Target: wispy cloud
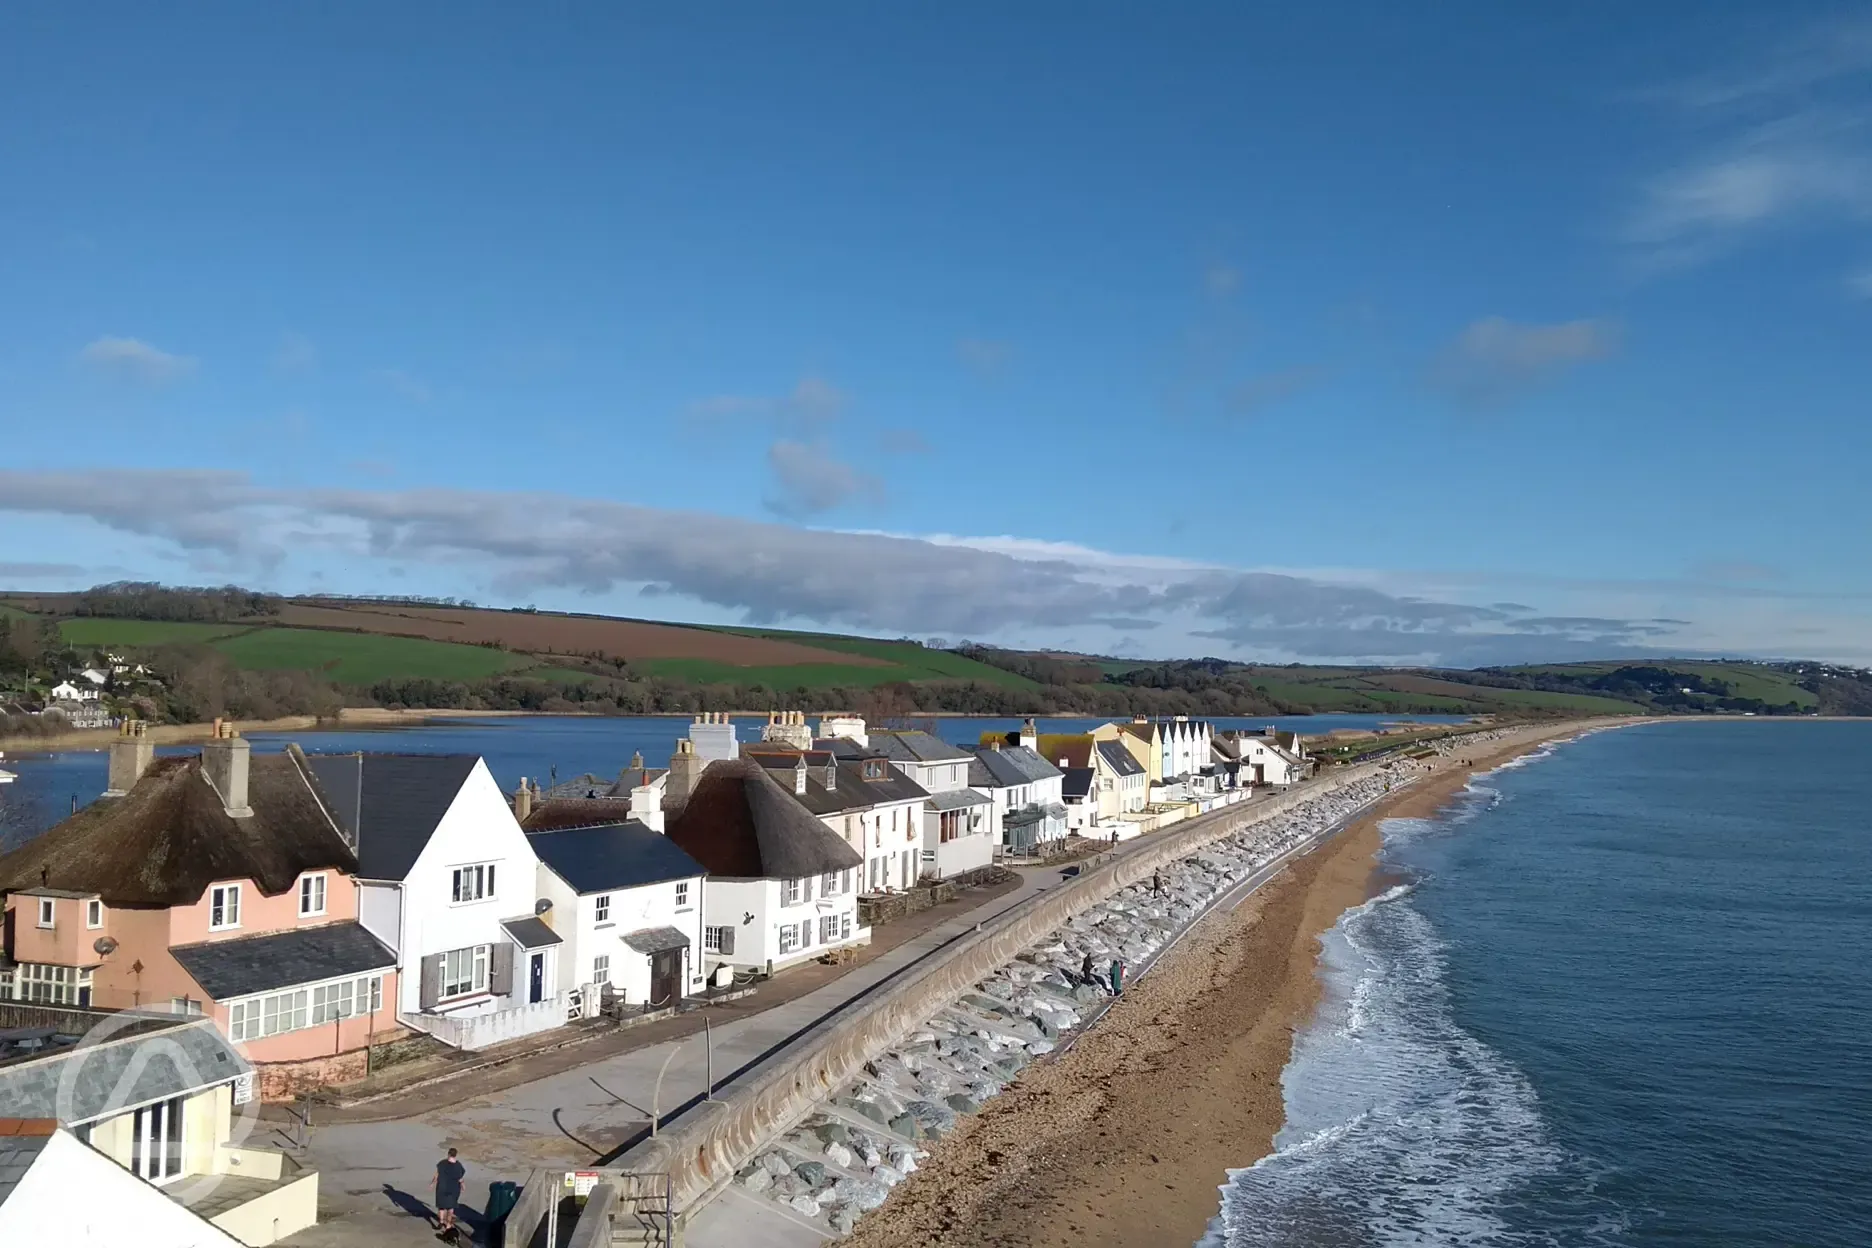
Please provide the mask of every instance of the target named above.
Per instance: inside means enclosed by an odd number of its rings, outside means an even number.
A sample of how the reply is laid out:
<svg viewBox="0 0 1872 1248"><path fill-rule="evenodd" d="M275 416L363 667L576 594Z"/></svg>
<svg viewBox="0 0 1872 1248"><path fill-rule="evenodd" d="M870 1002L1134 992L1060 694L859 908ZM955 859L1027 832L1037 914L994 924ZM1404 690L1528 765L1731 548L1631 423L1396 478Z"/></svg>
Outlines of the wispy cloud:
<svg viewBox="0 0 1872 1248"><path fill-rule="evenodd" d="M728 393L705 397L689 404L685 413L692 419L702 423L744 420L767 421L793 431L819 429L840 419L849 406L851 396L825 378L815 375L805 375L787 393L780 395L738 394Z"/></svg>
<svg viewBox="0 0 1872 1248"><path fill-rule="evenodd" d="M433 397L433 391L425 381L405 371L397 369L383 369L375 374L376 379L398 395L413 403L426 405Z"/></svg>
<svg viewBox="0 0 1872 1248"><path fill-rule="evenodd" d="M1240 416L1252 417L1318 384L1325 376L1324 370L1316 366L1297 366L1252 377L1231 387L1226 394L1224 402L1231 411Z"/></svg>
<svg viewBox="0 0 1872 1248"><path fill-rule="evenodd" d="M66 563L34 562L0 562L0 581L20 581L41 580L64 581L87 574L85 569L77 565Z"/></svg>
<svg viewBox="0 0 1872 1248"><path fill-rule="evenodd" d="M774 479L775 491L765 502L769 509L782 516L798 519L830 511L858 499L878 500L882 494L882 482L838 458L823 444L780 439L770 445L767 455L768 465Z"/></svg>
<svg viewBox="0 0 1872 1248"><path fill-rule="evenodd" d="M1495 315L1472 323L1433 361L1428 375L1432 387L1458 402L1480 406L1498 405L1514 400L1582 364L1611 354L1618 348L1617 326L1602 320L1581 320L1547 325L1516 323Z"/></svg>
<svg viewBox="0 0 1872 1248"><path fill-rule="evenodd" d="M1872 218L1872 111L1865 90L1872 81L1872 22L1809 24L1740 65L1647 92L1647 97L1671 108L1693 137L1694 149L1682 162L1648 181L1626 226L1626 238L1652 268L1704 263L1764 232L1809 223L1839 223L1862 226Z"/></svg>
<svg viewBox="0 0 1872 1248"><path fill-rule="evenodd" d="M318 353L315 345L307 335L287 330L282 337L271 358L271 365L275 371L289 375L306 375L316 371L318 364Z"/></svg>
<svg viewBox="0 0 1872 1248"><path fill-rule="evenodd" d="M153 386L165 385L194 373L197 363L194 358L166 352L140 339L126 337L104 336L86 345L80 353L81 361L101 373L122 380Z"/></svg>
<svg viewBox="0 0 1872 1248"><path fill-rule="evenodd" d="M1012 360L1013 352L1011 345L1005 342L978 338L964 338L957 345L959 359L968 370L981 377L992 377L1004 371Z"/></svg>

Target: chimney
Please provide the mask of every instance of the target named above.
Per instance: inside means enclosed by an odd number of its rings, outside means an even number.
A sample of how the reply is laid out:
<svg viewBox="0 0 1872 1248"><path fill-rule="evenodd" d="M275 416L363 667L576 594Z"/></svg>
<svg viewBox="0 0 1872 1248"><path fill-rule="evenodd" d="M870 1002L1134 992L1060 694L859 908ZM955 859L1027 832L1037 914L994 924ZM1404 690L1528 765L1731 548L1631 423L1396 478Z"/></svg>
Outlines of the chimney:
<svg viewBox="0 0 1872 1248"><path fill-rule="evenodd" d="M641 751L634 751L629 764L631 769L637 771L642 771L645 765L643 756Z"/></svg>
<svg viewBox="0 0 1872 1248"><path fill-rule="evenodd" d="M659 833L665 832L665 817L657 790L648 784L632 788L630 795L630 817Z"/></svg>
<svg viewBox="0 0 1872 1248"><path fill-rule="evenodd" d="M679 809L686 804L707 763L696 752L694 743L685 737L677 741L675 752L670 761L666 791L666 800Z"/></svg>
<svg viewBox="0 0 1872 1248"><path fill-rule="evenodd" d="M250 744L236 733L231 724L217 719L214 726L215 739L204 745L202 752L202 773L221 798L226 813L233 818L251 817L254 813L248 804L249 784Z"/></svg>
<svg viewBox="0 0 1872 1248"><path fill-rule="evenodd" d="M512 796L512 806L515 820L523 825L529 817L533 809L533 795L526 778L522 777L518 787Z"/></svg>
<svg viewBox="0 0 1872 1248"><path fill-rule="evenodd" d="M1018 745L1024 748L1031 749L1037 749L1037 729L1035 719L1029 716L1022 723L1018 738Z"/></svg>
<svg viewBox="0 0 1872 1248"><path fill-rule="evenodd" d="M807 791L808 768L805 756L802 754L797 756L794 779L794 795L804 795Z"/></svg>
<svg viewBox="0 0 1872 1248"><path fill-rule="evenodd" d="M153 760L153 743L145 734L145 724L139 720L128 719L121 725L119 739L111 745L109 760L108 785L103 797L120 797L128 794Z"/></svg>

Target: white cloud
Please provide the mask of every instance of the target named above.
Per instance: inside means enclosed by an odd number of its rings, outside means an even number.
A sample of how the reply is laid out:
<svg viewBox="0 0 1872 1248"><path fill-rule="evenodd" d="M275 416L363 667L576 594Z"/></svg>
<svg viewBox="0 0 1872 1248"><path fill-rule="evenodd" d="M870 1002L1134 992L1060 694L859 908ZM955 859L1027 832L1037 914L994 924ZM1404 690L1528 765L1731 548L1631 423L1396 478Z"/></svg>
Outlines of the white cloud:
<svg viewBox="0 0 1872 1248"><path fill-rule="evenodd" d="M780 439L769 447L767 459L776 484L776 493L766 501L770 509L783 516L799 518L828 511L860 498L875 500L882 496L881 482L837 458L822 444Z"/></svg>
<svg viewBox="0 0 1872 1248"><path fill-rule="evenodd" d="M195 370L197 361L193 358L166 352L140 339L125 337L104 336L95 340L82 349L79 356L85 363L100 372L116 378L148 385L163 385L187 376Z"/></svg>
<svg viewBox="0 0 1872 1248"><path fill-rule="evenodd" d="M1613 354L1619 344L1616 326L1602 320L1582 320L1553 324L1519 324L1495 315L1470 324L1431 366L1431 385L1453 398L1472 404L1493 404L1509 401L1581 364Z"/></svg>

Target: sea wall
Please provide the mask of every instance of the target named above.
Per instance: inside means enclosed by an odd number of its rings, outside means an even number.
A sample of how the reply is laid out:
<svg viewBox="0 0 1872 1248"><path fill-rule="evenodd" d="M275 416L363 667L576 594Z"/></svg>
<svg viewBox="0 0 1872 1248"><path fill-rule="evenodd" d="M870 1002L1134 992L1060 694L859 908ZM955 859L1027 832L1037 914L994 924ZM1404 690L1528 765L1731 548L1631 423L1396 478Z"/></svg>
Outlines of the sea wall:
<svg viewBox="0 0 1872 1248"><path fill-rule="evenodd" d="M975 984L1088 908L1207 846L1379 772L1378 764L1339 771L1307 785L1175 826L1138 849L1087 870L958 941L882 989L863 1005L824 1023L734 1081L712 1100L696 1106L654 1139L644 1141L615 1162L623 1171L668 1173L674 1208L687 1211L702 1202L773 1140L858 1076L864 1064L974 988Z"/></svg>

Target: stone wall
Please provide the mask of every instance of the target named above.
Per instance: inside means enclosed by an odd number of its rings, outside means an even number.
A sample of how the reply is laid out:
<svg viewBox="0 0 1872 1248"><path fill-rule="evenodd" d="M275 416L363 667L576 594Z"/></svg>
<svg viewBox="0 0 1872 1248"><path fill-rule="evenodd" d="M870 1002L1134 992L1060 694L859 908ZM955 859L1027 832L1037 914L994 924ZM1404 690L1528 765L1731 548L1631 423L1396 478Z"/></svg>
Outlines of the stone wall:
<svg viewBox="0 0 1872 1248"><path fill-rule="evenodd" d="M1180 824L1120 858L1089 867L1075 878L990 922L876 993L866 1005L821 1024L782 1051L733 1081L714 1101L697 1105L655 1139L644 1141L616 1161L623 1170L669 1173L674 1207L685 1210L701 1202L775 1137L856 1076L864 1063L1081 911L1133 883L1148 879L1153 871L1247 827L1282 814L1307 801L1376 772L1376 766L1348 767L1317 783Z"/></svg>

